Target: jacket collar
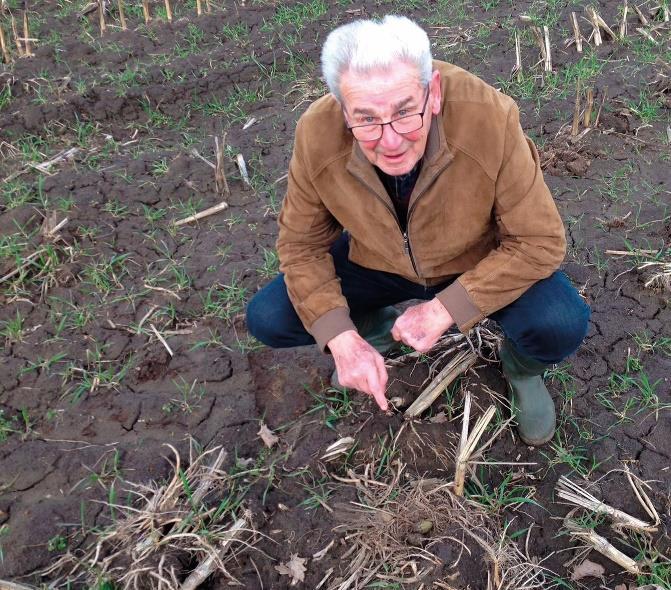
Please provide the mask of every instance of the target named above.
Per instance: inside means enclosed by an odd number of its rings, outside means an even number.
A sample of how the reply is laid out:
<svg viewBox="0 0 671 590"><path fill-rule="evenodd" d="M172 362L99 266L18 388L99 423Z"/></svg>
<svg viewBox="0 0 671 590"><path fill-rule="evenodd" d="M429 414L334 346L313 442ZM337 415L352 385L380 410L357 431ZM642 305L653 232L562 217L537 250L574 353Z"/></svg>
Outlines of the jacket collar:
<svg viewBox="0 0 671 590"><path fill-rule="evenodd" d="M433 116L425 150L422 167L411 198L410 205L414 201L416 196L421 194L451 162L454 156L448 145L444 134L442 113ZM391 200L387 194L372 165L364 155L357 141L353 139L350 158L347 164L347 170L380 196L391 204Z"/></svg>

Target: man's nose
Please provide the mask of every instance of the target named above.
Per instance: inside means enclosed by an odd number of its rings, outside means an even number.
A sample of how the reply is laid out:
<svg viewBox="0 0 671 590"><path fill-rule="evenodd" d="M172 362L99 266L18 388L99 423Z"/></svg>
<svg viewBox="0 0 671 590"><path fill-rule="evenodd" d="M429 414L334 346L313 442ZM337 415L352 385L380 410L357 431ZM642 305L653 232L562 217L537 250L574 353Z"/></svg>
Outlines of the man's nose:
<svg viewBox="0 0 671 590"><path fill-rule="evenodd" d="M379 141L379 145L386 149L394 149L398 147L403 141L403 137L395 131L389 123L382 125L382 135Z"/></svg>

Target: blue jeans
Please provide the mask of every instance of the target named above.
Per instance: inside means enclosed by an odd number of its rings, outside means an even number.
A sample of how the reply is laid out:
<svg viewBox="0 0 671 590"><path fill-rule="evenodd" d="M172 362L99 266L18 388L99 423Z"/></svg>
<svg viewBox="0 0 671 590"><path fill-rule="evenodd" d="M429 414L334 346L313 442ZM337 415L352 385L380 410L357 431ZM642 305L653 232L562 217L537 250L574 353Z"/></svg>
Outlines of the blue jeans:
<svg viewBox="0 0 671 590"><path fill-rule="evenodd" d="M581 298L564 273L558 271L534 284L515 301L489 316L500 326L506 336L520 353L540 362L549 364L558 363L576 350L587 333L590 308ZM430 300L452 281L429 287L414 283L394 274L365 268L348 260L349 242L345 233L331 247L336 273L340 279L342 292L348 303L353 318L377 308L395 304L412 299ZM269 347L282 348L312 344L316 342L305 329L289 299L283 275L280 274L253 297L247 308L247 327L252 335Z"/></svg>

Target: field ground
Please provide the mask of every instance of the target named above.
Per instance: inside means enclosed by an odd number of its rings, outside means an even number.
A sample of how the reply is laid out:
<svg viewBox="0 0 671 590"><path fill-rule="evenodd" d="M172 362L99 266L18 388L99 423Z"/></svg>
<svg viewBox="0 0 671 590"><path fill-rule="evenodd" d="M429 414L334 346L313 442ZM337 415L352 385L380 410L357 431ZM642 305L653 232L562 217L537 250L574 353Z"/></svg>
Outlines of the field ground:
<svg viewBox="0 0 671 590"><path fill-rule="evenodd" d="M669 432L671 345L668 266L671 261L671 50L667 0L639 3L645 26L629 4L626 36L619 39L623 3L603 0L591 4L619 36L585 44L581 55L572 44L571 11L576 12L584 38L592 33L583 2L490 0L226 1L197 16L195 0L173 4L170 24L163 3L151 3L153 21L145 26L140 1L126 2L127 30L120 30L117 3L110 3L103 37L95 9L83 16L84 0L36 1L27 11L33 56L18 58L11 33L10 10L24 30L19 0L5 0L0 20L14 62L0 67L0 339L0 577L31 585L75 583L113 589L135 564L146 565L144 587L176 587L240 517L248 528L221 571L206 582L207 587L225 587L232 578L247 588L285 588L305 567L303 588L346 588L346 577L373 571L360 588L486 588L515 586L511 555L544 580L534 587L625 589L651 582L670 589L671 443ZM317 63L323 38L338 22L396 12L416 18L430 32L435 56L464 67L519 100L525 130L539 146L546 177L567 227L570 249L563 268L594 310L588 337L578 353L546 374L561 417L556 439L540 450L517 444L510 427L498 436L486 453L467 481L465 505L435 486L452 480L465 389L473 393L476 417L505 386L495 363L482 362L448 389L421 419L408 423L399 412L387 417L360 395L327 389L332 360L313 349L270 351L246 334L244 304L278 270L274 244L295 122L310 101L324 92ZM608 504L649 522L623 469L649 483L646 492L660 519L655 532L615 532L604 517L581 511L572 514L582 533L595 530L642 566L637 576L592 550L587 557L605 568L603 576L570 580L586 546L569 533L564 518L572 510L554 491L560 475L568 476ZM127 491L131 483L156 486L179 521L152 519L122 559L107 562L116 538L104 543L96 561L87 552L105 532L120 527L143 501ZM176 221L221 202L209 162L215 162L214 137L224 134L229 208L195 223L176 225ZM227 451L213 489L195 500L195 455L221 446ZM427 375L430 357L390 371L393 395L415 395ZM553 71L544 73L536 38L521 14L549 32ZM584 109L591 90L590 130L570 136L576 92ZM351 435L357 444L334 462L320 460L329 444ZM280 439L269 449L258 435L263 421ZM252 186L243 183L235 158L243 154ZM514 74L516 34L519 38L522 72ZM44 571L65 556L72 567ZM69 148L69 158L42 165ZM168 442L182 458L174 480L175 455Z"/></svg>

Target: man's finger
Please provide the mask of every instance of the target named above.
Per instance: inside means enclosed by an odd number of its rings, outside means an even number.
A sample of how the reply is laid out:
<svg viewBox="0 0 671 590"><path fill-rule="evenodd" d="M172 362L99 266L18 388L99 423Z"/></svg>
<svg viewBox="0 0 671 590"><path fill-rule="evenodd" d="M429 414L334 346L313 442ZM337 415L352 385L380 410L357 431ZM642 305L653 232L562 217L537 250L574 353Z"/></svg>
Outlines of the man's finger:
<svg viewBox="0 0 671 590"><path fill-rule="evenodd" d="M385 412L388 408L388 402L385 395L388 376L384 361L381 356L375 359L375 379L377 384L377 388L373 389L371 393L381 409Z"/></svg>
<svg viewBox="0 0 671 590"><path fill-rule="evenodd" d="M376 402L382 411L387 411L388 409L388 402L385 395L384 391L376 394L372 394Z"/></svg>

